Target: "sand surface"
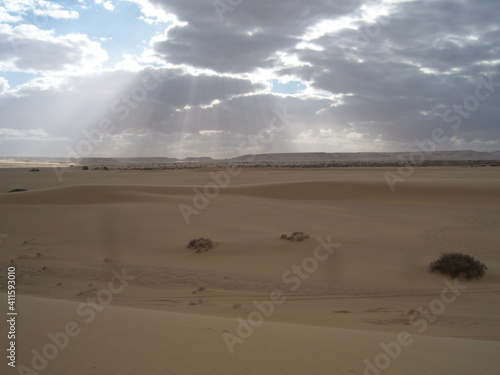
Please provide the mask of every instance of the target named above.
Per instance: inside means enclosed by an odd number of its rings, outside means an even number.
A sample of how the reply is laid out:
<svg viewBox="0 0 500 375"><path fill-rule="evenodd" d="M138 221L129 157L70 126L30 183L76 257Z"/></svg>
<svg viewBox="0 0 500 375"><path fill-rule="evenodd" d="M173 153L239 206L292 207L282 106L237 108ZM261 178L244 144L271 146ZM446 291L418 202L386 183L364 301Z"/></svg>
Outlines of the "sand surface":
<svg viewBox="0 0 500 375"><path fill-rule="evenodd" d="M0 364L2 374L350 374L473 374L500 375L500 168L418 168L391 193L382 168L310 169L246 169L228 179L226 188L206 188L215 175L223 176L226 170L156 171L72 171L59 181L50 167L35 173L22 168L0 170L0 305L7 312L7 267L16 267L16 368L9 367L4 356ZM487 275L481 280L455 281L427 271L428 264L446 250L469 253L488 265ZM198 237L211 238L218 246L207 252L195 253L186 249L187 242ZM282 241L279 236L297 231L308 233L311 237L301 242ZM0 325L3 352L8 346L6 324ZM181 215L187 207L197 213ZM26 192L4 193L22 187ZM197 197L205 188L208 198Z"/></svg>

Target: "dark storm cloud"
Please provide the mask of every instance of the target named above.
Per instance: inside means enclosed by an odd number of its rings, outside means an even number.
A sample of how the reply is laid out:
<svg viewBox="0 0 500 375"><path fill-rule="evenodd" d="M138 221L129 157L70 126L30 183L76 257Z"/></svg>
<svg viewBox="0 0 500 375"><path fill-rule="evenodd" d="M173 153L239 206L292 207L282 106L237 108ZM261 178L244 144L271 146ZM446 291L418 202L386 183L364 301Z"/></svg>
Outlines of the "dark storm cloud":
<svg viewBox="0 0 500 375"><path fill-rule="evenodd" d="M477 78L493 77L496 82L500 82L500 51L498 33L500 27L496 16L500 11L500 4L494 1L478 3L449 1L417 1L398 5L385 25L380 24L380 32L375 36L355 39L359 31L345 30L319 38L312 42L323 47L322 51L296 50L301 60L312 64L313 68L288 69L285 73L289 74L293 72L312 82L312 86L335 93L349 93L353 96L345 97L345 105L331 109L331 117L338 121L355 123L359 131L373 139L379 137L389 141L410 142L416 138L429 136L430 130L437 126L448 126L440 116L455 104L461 105L468 96L473 95L478 84ZM474 139L498 140L498 102L500 98L500 87L496 87L487 100L481 100L479 108L463 117L463 125L456 135L469 141Z"/></svg>
<svg viewBox="0 0 500 375"><path fill-rule="evenodd" d="M288 1L270 1L264 0L244 1L232 11L227 11L222 21L218 17L213 1L190 2L179 0L153 0L164 7L166 11L174 13L180 21L188 22L188 26L178 26L168 32L174 37L155 43L153 47L157 54L168 62L178 64L185 64L212 69L219 72L250 72L259 67L270 68L277 64L276 52L292 48L300 41L300 37L307 28L324 19L336 18L355 10L362 1L343 0L337 1L315 0L306 2Z"/></svg>

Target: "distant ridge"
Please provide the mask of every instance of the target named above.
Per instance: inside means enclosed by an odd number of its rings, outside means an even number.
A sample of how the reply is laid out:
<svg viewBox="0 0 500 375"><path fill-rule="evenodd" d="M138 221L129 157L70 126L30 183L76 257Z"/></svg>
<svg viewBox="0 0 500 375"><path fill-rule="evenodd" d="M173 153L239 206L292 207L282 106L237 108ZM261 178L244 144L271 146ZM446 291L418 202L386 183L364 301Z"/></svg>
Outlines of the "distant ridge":
<svg viewBox="0 0 500 375"><path fill-rule="evenodd" d="M407 159L413 156L418 160L417 156L418 152L370 152L348 153L336 153L311 152L307 153L272 153L266 154L244 155L229 159L229 161L242 162L278 162L282 161L293 162L309 162L332 161L395 161L403 159ZM435 151L425 155L425 160L500 160L500 151L490 152L480 152L469 150L462 150L460 151Z"/></svg>
<svg viewBox="0 0 500 375"><path fill-rule="evenodd" d="M332 153L320 152L251 154L225 159L214 159L210 157L187 157L183 159L167 157L119 157L115 158L97 157L89 157L78 159L74 159L59 157L0 157L0 167L47 165L48 166L91 165L95 166L102 165L121 165L152 166L166 164L191 164L230 163L311 163L317 162L322 163L355 163L359 162L368 163L389 163L409 161L413 162L446 161L454 162L479 161L500 161L500 151L488 152L481 152L469 150L462 150L458 151L433 151L425 154L417 151L411 152L359 152L355 153L343 152Z"/></svg>

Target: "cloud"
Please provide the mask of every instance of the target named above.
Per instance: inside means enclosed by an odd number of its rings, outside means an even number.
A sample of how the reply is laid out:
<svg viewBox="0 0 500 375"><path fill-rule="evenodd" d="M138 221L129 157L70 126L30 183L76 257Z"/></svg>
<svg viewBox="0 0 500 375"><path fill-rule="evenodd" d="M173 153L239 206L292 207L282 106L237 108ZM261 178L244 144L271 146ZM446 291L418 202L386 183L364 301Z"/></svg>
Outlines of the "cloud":
<svg viewBox="0 0 500 375"><path fill-rule="evenodd" d="M152 24L159 24L171 22L175 22L176 18L174 14L167 12L161 7L155 3L148 0L121 0L133 3L138 5L142 14L144 14L139 18L147 23Z"/></svg>
<svg viewBox="0 0 500 375"><path fill-rule="evenodd" d="M5 7L0 6L0 23L12 23L22 21L22 17L19 15L14 15L8 12Z"/></svg>
<svg viewBox="0 0 500 375"><path fill-rule="evenodd" d="M44 0L4 0L3 4L0 8L0 20L11 23L21 21L24 17L30 23L41 26L47 22L47 18L62 19L78 19L79 15L78 11L65 9L65 7L57 3Z"/></svg>
<svg viewBox="0 0 500 375"><path fill-rule="evenodd" d="M49 134L43 129L34 129L22 130L10 128L0 128L0 141L13 140L21 140L25 141L26 140L30 141L35 140L47 140L49 139L56 140L58 139L51 138ZM62 137L58 140L64 140Z"/></svg>
<svg viewBox="0 0 500 375"><path fill-rule="evenodd" d="M340 17L356 9L361 4L360 0L343 0L337 1L311 0L306 5L293 1L272 2L263 0L245 1L226 16L221 23L212 1L202 2L188 2L180 0L172 0L166 1L154 0L155 3L163 7L167 12L175 14L180 21L185 21L187 25L174 27L166 36L173 35L176 37L154 42L153 51L167 62L177 64L184 64L211 69L220 72L231 72L238 73L249 72L259 68L271 68L281 62L278 52L292 48L300 41L300 37L310 25L325 19Z"/></svg>
<svg viewBox="0 0 500 375"><path fill-rule="evenodd" d="M47 145L51 152L58 150L60 155L65 153L65 147L76 144L85 137L83 131L98 128L101 120L105 119L113 122L113 130L110 135L118 137L124 134L132 133L137 135L139 141L144 134L167 135L177 133L197 133L201 130L210 130L215 124L202 122L186 124L185 120L198 108L208 108L213 103L230 101L237 96L260 92L264 85L244 79L202 74L195 76L178 69L154 69L149 67L137 72L121 71L104 71L84 76L67 76L54 87L46 86L40 90L41 84L35 86L28 84L11 93L0 102L0 109L4 123L16 123L19 130L44 129L55 139L67 139L67 142ZM225 121L219 125L224 127Z"/></svg>
<svg viewBox="0 0 500 375"><path fill-rule="evenodd" d="M115 8L112 2L110 1L98 0L94 0L95 3L98 4L102 5L104 9L108 10L109 11L113 11Z"/></svg>
<svg viewBox="0 0 500 375"><path fill-rule="evenodd" d="M212 1L156 0L122 0L138 4L142 17L157 34L151 35L149 47L135 55L128 54L112 67L102 68L108 54L99 43L85 34L61 33L26 24L0 24L0 70L39 73L32 81L18 86L6 75L0 82L0 109L6 122L20 131L43 129L48 133L40 149L64 156L65 150L83 138L83 129L92 130L104 117L113 120L113 130L95 151L96 155L200 155L235 156L240 143L256 136L268 126L275 109L285 107L296 117L270 144L260 145L259 152L312 151L393 151L415 149L415 142L430 137L434 129L442 127L449 139L441 145L442 149L472 148L480 150L491 150L498 147L500 136L498 103L500 99L500 27L497 20L500 4L497 0L488 0L478 3L462 0L353 0L269 1L259 0L236 2L220 17ZM0 10L0 18L28 17L27 0ZM153 72L164 73L162 80L145 81L156 87L145 90L143 79ZM480 79L493 82L480 90L484 98L479 100L476 94ZM450 116L459 116L460 126L453 127ZM282 82L280 93L273 91L273 82ZM301 89L293 91L289 82ZM107 0L94 1L105 6ZM114 38L103 45L112 45Z"/></svg>
<svg viewBox="0 0 500 375"><path fill-rule="evenodd" d="M43 30L33 25L24 24L13 27L6 24L0 24L0 70L5 71L24 72L84 70L100 66L107 58L106 52L101 48L100 44L89 39L85 34L69 34L58 36L51 30Z"/></svg>
<svg viewBox="0 0 500 375"><path fill-rule="evenodd" d="M38 4L44 7L34 9L34 15L41 17L48 17L56 19L79 19L79 12L72 10L71 11L63 9L60 5L52 3L39 1Z"/></svg>
<svg viewBox="0 0 500 375"><path fill-rule="evenodd" d="M313 49L309 48L294 50L300 60L308 64L302 67L283 69L282 74L294 74L309 82L310 86L334 93L349 93L342 105L329 109L326 115L362 134L365 142L380 140L403 147L415 147L414 141L430 137L432 129L440 126L456 137L467 141L480 140L484 141L498 139L499 133L497 124L498 112L494 104L500 97L498 87L487 100L481 101L478 109L463 119L463 125L456 133L443 119L443 113L456 104L461 105L467 96L474 95L478 77L496 76L498 81L500 51L498 44L499 26L493 14L500 9L497 2L485 2L478 6L469 2L433 1L426 2L417 1L402 3L393 8L388 22L367 24L360 23L358 31L346 27L309 41L320 48Z"/></svg>
<svg viewBox="0 0 500 375"><path fill-rule="evenodd" d="M6 92L9 88L9 84L7 80L3 77L0 77L0 94L2 94Z"/></svg>

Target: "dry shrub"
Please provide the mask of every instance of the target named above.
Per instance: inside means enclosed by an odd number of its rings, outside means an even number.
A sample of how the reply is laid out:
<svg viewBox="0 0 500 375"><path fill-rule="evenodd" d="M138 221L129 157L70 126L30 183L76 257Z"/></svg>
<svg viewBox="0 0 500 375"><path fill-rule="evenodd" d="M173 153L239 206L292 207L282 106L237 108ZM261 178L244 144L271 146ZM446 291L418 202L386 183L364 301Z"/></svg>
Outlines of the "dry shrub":
<svg viewBox="0 0 500 375"><path fill-rule="evenodd" d="M207 251L215 247L216 244L211 240L207 238L201 237L202 238L194 239L192 240L188 243L187 248L197 253L204 251Z"/></svg>
<svg viewBox="0 0 500 375"><path fill-rule="evenodd" d="M17 192L23 192L28 190L20 188L16 188L14 189L13 189L9 191L8 192L8 193Z"/></svg>
<svg viewBox="0 0 500 375"><path fill-rule="evenodd" d="M282 234L280 238L281 239L282 239L294 242L297 241L299 242L309 238L311 236L310 235L303 232L294 232L290 235Z"/></svg>
<svg viewBox="0 0 500 375"><path fill-rule="evenodd" d="M458 278L462 276L469 280L474 278L479 279L484 276L487 266L473 257L469 255L456 252L451 252L447 253L444 253L436 260L429 265L429 272L439 272L454 278Z"/></svg>

